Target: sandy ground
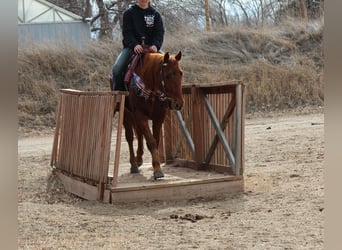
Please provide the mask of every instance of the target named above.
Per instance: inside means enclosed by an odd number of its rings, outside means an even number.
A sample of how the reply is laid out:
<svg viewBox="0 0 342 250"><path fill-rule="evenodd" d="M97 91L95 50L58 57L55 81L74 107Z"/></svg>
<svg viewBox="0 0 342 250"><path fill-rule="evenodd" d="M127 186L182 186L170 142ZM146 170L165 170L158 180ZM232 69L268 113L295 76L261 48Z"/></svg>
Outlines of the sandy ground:
<svg viewBox="0 0 342 250"><path fill-rule="evenodd" d="M50 159L53 137L51 133L41 136L19 136L18 147L19 164L18 169L18 249L177 249L323 249L324 193L323 168L324 162L324 116L322 112L316 112L309 114L279 114L246 119L245 138L245 191L207 199L201 198L189 200L160 202L145 202L125 204L105 204L83 200L64 191L59 181L51 172ZM127 158L125 150L126 143L123 141L122 151L123 159Z"/></svg>

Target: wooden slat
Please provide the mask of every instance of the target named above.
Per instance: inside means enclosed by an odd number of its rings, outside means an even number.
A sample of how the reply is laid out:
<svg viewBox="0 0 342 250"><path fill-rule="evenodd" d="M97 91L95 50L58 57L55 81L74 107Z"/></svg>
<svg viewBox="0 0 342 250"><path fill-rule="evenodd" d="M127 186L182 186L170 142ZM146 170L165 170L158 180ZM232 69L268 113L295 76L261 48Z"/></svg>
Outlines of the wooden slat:
<svg viewBox="0 0 342 250"><path fill-rule="evenodd" d="M61 106L62 105L61 100L58 104L56 119L56 126L54 136L54 138L52 152L50 164L50 166L55 166L57 159L58 140L59 136L60 128L60 124Z"/></svg>
<svg viewBox="0 0 342 250"><path fill-rule="evenodd" d="M115 104L121 102L120 111L121 119L119 119L118 130L122 130L124 100L127 93L115 92L87 92L68 89L61 90L60 105L56 128L51 163L55 164L57 169L67 173L70 178L74 177L86 180L93 183L97 183L97 199L102 199L105 191L104 187L108 179L108 167L110 155L110 146ZM119 158L120 155L120 141L116 146L116 153ZM118 165L118 158L115 163Z"/></svg>
<svg viewBox="0 0 342 250"><path fill-rule="evenodd" d="M95 159L96 165L98 162L98 199L101 200L103 199L104 185L104 173L106 172L106 175L108 171L106 171L105 170L105 144L106 130L107 116L109 115L107 106L106 101L106 99L102 96L96 101L98 101L97 105L99 105L98 110L99 108L100 121L102 121L102 123L97 126L99 130L98 132L99 136L98 138L100 139L97 146L97 151L98 159Z"/></svg>
<svg viewBox="0 0 342 250"><path fill-rule="evenodd" d="M118 177L119 165L120 151L121 141L122 127L124 115L124 108L125 98L123 95L122 98L120 102L119 121L118 120L117 135L116 148L115 153L114 166L113 175L112 186L116 186L117 185Z"/></svg>

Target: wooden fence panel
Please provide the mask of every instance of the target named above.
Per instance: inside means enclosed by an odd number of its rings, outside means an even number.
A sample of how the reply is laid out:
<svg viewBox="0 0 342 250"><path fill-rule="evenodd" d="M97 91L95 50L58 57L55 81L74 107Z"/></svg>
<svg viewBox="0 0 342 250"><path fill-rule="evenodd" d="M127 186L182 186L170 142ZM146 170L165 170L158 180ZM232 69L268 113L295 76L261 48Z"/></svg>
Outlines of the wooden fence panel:
<svg viewBox="0 0 342 250"><path fill-rule="evenodd" d="M70 176L78 178L86 182L101 186L103 184L108 182L108 173L112 134L112 128L116 105L123 102L125 96L119 92L91 92L63 89L61 93L57 117L57 122L51 161L51 165L56 167L60 171ZM120 111L123 116L123 105L120 105ZM121 116L121 124L118 124L121 132L122 120Z"/></svg>
<svg viewBox="0 0 342 250"><path fill-rule="evenodd" d="M217 166L222 169L226 166L230 170L223 170L239 175L242 173L243 166L244 114L244 87L240 81L211 84L205 84L187 85L183 87L183 91L185 103L182 110L177 112L169 112L164 124L165 133L164 144L168 147L166 150L167 154L165 157L167 162L171 162L179 160L183 161L193 166L197 169L204 169ZM185 135L186 130L191 135L189 140ZM194 145L194 153L191 149L191 141Z"/></svg>

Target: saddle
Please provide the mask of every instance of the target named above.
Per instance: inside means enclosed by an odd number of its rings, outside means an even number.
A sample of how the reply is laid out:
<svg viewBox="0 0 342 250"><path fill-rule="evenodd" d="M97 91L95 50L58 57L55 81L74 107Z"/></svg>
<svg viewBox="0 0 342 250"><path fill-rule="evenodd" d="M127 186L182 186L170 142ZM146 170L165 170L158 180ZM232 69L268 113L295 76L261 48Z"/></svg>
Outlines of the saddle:
<svg viewBox="0 0 342 250"><path fill-rule="evenodd" d="M124 73L124 82L126 89L129 89L129 86L132 78L135 71L135 69L138 63L141 59L143 55L143 54L150 53L149 49L148 48L144 48L144 51L140 54L135 54L130 58L129 63L125 72ZM110 85L111 91L114 91L113 81L113 77L111 74L109 75Z"/></svg>
<svg viewBox="0 0 342 250"><path fill-rule="evenodd" d="M147 46L143 45L144 47L144 49L142 53L140 54L134 54L130 60L129 64L128 65L127 70L124 77L124 82L126 85L127 89L128 89L130 81L131 81L133 74L138 63L141 59L144 54L149 53L150 53L150 51Z"/></svg>

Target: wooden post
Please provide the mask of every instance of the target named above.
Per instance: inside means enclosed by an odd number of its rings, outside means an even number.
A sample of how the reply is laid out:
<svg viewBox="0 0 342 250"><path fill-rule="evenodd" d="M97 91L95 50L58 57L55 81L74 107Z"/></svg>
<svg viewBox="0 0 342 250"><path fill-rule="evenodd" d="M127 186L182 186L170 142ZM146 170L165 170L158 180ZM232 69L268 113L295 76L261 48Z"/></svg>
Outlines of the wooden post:
<svg viewBox="0 0 342 250"><path fill-rule="evenodd" d="M117 133L116 147L114 163L114 168L113 175L112 186L114 187L117 185L118 175L119 162L120 154L120 150L122 131L122 126L124 117L124 113L125 97L123 94L121 97L120 105L118 122Z"/></svg>
<svg viewBox="0 0 342 250"><path fill-rule="evenodd" d="M203 109L204 106L201 94L200 93L201 90L195 86L194 85L191 89L192 101L192 119L193 135L193 139L194 147L195 151L193 155L193 160L196 162L197 168L201 168L202 164L204 160L204 156L205 154L202 141L204 130L203 123L201 118L204 110Z"/></svg>
<svg viewBox="0 0 342 250"><path fill-rule="evenodd" d="M209 0L205 0L205 9L206 25L206 30L209 31L210 31L210 21L209 6Z"/></svg>
<svg viewBox="0 0 342 250"><path fill-rule="evenodd" d="M242 91L241 96L242 94L241 109L241 159L240 166L241 164L240 173L241 177L244 173L244 170L245 154L244 155L245 149L245 143L244 145L245 137L245 109L246 103L245 105L246 100L245 95L246 95L246 91L245 87L241 82L241 87Z"/></svg>
<svg viewBox="0 0 342 250"><path fill-rule="evenodd" d="M52 152L52 158L51 156L50 166L54 166L56 164L57 160L57 154L58 142L60 126L60 119L61 111L62 103L61 105L62 99L61 97L60 100L58 104L56 119L56 125L54 137Z"/></svg>

